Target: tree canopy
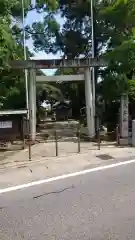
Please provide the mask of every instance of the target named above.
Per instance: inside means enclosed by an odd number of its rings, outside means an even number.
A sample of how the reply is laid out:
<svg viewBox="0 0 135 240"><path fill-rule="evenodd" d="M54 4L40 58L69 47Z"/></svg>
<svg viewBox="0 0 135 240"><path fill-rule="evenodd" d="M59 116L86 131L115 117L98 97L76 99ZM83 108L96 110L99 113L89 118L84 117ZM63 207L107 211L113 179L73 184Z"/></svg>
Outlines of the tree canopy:
<svg viewBox="0 0 135 240"><path fill-rule="evenodd" d="M122 92L129 91L130 98L134 101L135 97L134 88L134 82L132 79L134 73L135 59L135 4L134 0L95 0L93 5L94 21L94 50L96 56L102 56L107 59L108 65L104 68L96 68L95 71L96 72L95 77L100 80L96 87L96 91L106 103L111 103L119 97ZM34 9L39 13L44 15L43 21L35 22L31 25L26 26L27 38L32 37L35 51L42 51L55 54L60 53L63 57L72 58L83 56L86 57L91 57L92 40L91 25L91 4L90 0L60 0L56 1L52 0L40 0L36 1L36 5L32 5L29 0L24 0L25 16ZM14 103L14 96L18 96L18 99L24 99L23 101L18 102L16 107L24 106L25 100L24 93L24 84L23 73L20 71L16 73L10 69L4 69L8 64L8 59L16 59L23 58L22 26L21 25L22 17L20 0L15 0L9 1L5 0L1 0L0 7L0 40L1 44L0 53L0 73L1 77L0 88L0 102L4 107L9 106L9 101L6 99L13 99L12 104ZM61 90L65 96L71 97L75 103L80 102L79 108L81 108L84 102L84 90L83 86L77 85L74 83L69 85L65 84L54 85ZM59 15L64 19L64 23L62 26L58 20L57 15ZM68 72L68 74L73 73L73 69L63 70ZM28 58L30 54L28 50Z"/></svg>
<svg viewBox="0 0 135 240"><path fill-rule="evenodd" d="M12 1L5 0L1 0L0 3L0 79L1 77L0 86L0 107L12 109L13 108L25 108L25 89L24 72L20 70L14 70L10 69L9 64L9 60L18 59L24 59L23 52L23 40L22 17L22 4L21 0L10 0ZM41 12L41 6L44 11L48 9L48 11L53 10L57 7L57 1L47 0L37 1L36 5L31 5L31 0L24 0L24 7L25 17L27 17L28 12L34 9ZM27 48L27 56L29 59L32 55ZM26 38L29 39L29 34L26 34ZM15 100L18 99L18 101Z"/></svg>
<svg viewBox="0 0 135 240"><path fill-rule="evenodd" d="M130 80L131 80L134 72L135 58L135 5L134 0L95 0L93 5L95 41L94 47L95 55L98 56L102 56L106 58L108 63L105 69L100 69L96 68L96 80L99 76L101 82L97 86L97 91L102 96L103 100L111 102L117 99L123 92L128 90L131 97L135 94L132 91ZM43 21L33 24L31 31L35 49L49 53L57 54L59 51L64 57L71 58L82 56L87 57L91 57L92 40L91 37L91 2L87 0L68 0L64 1L60 0L56 11L48 12L45 16ZM57 20L57 16L58 12L65 21L62 27L61 27ZM70 89L66 86L71 93L72 91L72 85Z"/></svg>

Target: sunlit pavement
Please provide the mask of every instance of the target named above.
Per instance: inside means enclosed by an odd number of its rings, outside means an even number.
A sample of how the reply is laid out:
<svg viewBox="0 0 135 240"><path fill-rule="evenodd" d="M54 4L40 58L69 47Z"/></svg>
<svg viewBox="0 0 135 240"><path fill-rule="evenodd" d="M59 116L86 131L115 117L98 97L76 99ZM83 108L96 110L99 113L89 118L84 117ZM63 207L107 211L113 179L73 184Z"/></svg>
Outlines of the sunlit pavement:
<svg viewBox="0 0 135 240"><path fill-rule="evenodd" d="M48 240L52 239L77 240L85 239L96 240L100 239L107 240L113 239L114 240L120 240L135 239L135 173L135 163L132 163L114 168L88 173L87 174L55 181L24 189L6 193L0 195L0 240L19 240L23 239L28 240Z"/></svg>
<svg viewBox="0 0 135 240"><path fill-rule="evenodd" d="M26 150L23 156L23 152L18 153L16 157L12 156L8 159L8 163L4 162L5 163L0 162L0 189L21 184L25 184L32 181L41 180L45 178L57 176L74 172L91 168L99 166L111 164L116 163L120 161L126 161L131 159L135 159L135 148L126 147L122 148L118 148L114 146L104 147L102 146L100 150L87 150L87 147L85 150L81 150L81 153L77 154L59 155L61 156L47 158L43 157L39 157L39 150L35 155L31 161L22 160L26 153L27 155ZM40 146L43 151L44 145ZM38 147L36 145L36 152Z"/></svg>

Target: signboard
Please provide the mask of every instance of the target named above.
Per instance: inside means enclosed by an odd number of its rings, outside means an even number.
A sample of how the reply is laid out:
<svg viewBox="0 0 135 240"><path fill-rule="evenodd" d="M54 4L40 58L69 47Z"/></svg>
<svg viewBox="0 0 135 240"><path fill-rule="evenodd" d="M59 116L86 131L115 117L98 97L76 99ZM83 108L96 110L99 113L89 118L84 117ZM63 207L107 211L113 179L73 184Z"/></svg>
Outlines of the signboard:
<svg viewBox="0 0 135 240"><path fill-rule="evenodd" d="M0 129L3 129L12 128L12 121L0 121Z"/></svg>

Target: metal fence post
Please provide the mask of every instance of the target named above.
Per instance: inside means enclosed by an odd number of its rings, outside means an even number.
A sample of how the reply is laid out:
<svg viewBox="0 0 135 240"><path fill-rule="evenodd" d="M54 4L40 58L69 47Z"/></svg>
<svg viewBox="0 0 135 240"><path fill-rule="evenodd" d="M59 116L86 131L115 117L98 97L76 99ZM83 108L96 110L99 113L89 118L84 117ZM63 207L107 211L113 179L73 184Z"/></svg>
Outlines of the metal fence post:
<svg viewBox="0 0 135 240"><path fill-rule="evenodd" d="M27 123L28 125L27 124L28 129L27 127L28 133L28 153L29 161L31 161L32 157L31 144L31 140L30 127L30 121L29 119Z"/></svg>
<svg viewBox="0 0 135 240"><path fill-rule="evenodd" d="M78 125L77 131L77 135L78 149L78 153L80 153L80 125Z"/></svg>
<svg viewBox="0 0 135 240"><path fill-rule="evenodd" d="M100 126L97 131L97 142L98 150L100 150L100 145L101 141L100 136Z"/></svg>
<svg viewBox="0 0 135 240"><path fill-rule="evenodd" d="M23 151L25 148L25 140L24 127L24 116L22 119L22 135L23 147Z"/></svg>
<svg viewBox="0 0 135 240"><path fill-rule="evenodd" d="M58 156L58 141L57 130L55 130L55 146L56 152L56 156Z"/></svg>
<svg viewBox="0 0 135 240"><path fill-rule="evenodd" d="M119 144L120 139L119 128L119 124L117 124L116 129L116 141L117 147Z"/></svg>
<svg viewBox="0 0 135 240"><path fill-rule="evenodd" d="M28 152L29 156L29 160L30 162L32 158L31 145L31 135L29 133L28 144Z"/></svg>

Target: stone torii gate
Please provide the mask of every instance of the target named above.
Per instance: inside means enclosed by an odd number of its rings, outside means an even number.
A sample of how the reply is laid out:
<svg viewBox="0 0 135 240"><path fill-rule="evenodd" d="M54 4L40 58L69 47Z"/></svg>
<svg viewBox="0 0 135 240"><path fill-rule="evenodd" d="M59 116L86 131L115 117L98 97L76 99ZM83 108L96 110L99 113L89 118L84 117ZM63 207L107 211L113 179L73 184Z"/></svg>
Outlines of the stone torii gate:
<svg viewBox="0 0 135 240"><path fill-rule="evenodd" d="M12 68L17 69L28 69L30 74L29 89L29 107L30 131L31 137L34 142L36 138L36 69L47 69L68 68L73 68L84 69L84 75L71 75L55 76L47 77L43 79L43 76L37 77L37 81L40 82L46 81L47 79L51 81L57 81L58 79L62 81L72 81L85 80L85 92L86 106L87 122L88 132L90 137L93 137L95 134L95 118L93 108L93 102L95 102L95 99L93 99L92 84L91 82L92 78L90 68L96 66L106 66L105 62L101 59L96 58L92 59L88 58L90 59L79 59L69 60L65 59L65 60L61 59L49 60L28 60L24 61L20 60L12 61L10 65Z"/></svg>

